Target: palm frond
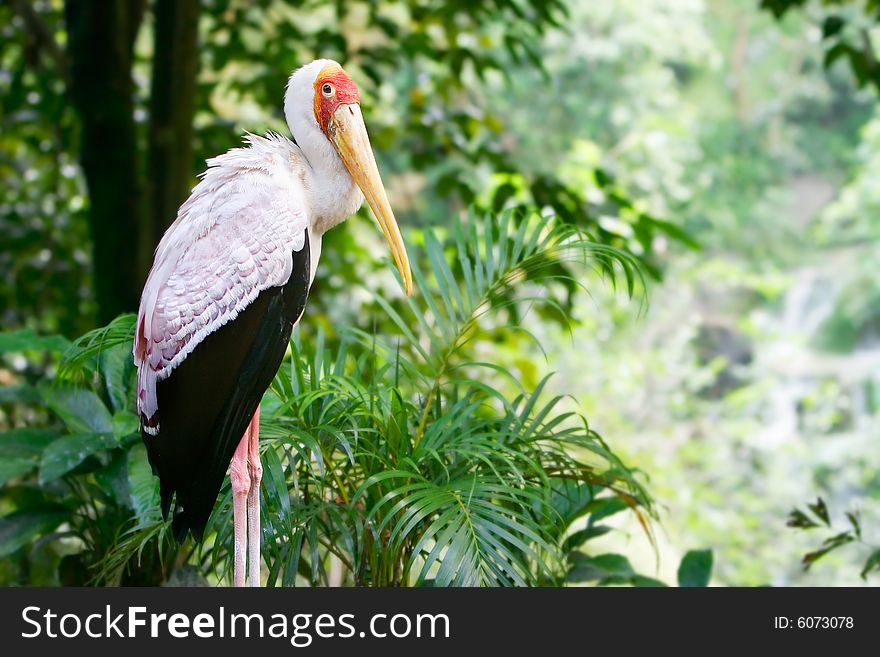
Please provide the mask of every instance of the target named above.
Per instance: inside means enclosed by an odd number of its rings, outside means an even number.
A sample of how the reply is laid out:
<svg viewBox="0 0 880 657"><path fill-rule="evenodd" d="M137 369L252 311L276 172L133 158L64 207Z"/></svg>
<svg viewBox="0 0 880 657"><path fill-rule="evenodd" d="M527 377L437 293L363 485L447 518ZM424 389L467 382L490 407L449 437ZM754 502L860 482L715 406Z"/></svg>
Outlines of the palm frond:
<svg viewBox="0 0 880 657"><path fill-rule="evenodd" d="M408 358L395 360L401 372L424 395L424 403L417 433L423 434L429 410L445 378L454 370L464 366L460 359L479 333L478 325L492 314L495 318L504 310L510 316L507 328L529 334L517 321L521 309L542 306L554 309L560 317L567 315L550 290L554 284L571 285L587 291L586 277L578 277L567 265L580 265L599 274L616 286L621 276L630 297L635 293L637 284L645 285L638 264L631 254L591 240L573 225L535 214L521 215L510 211L497 218L491 215L479 216L472 212L465 222L457 218L446 240L442 240L436 231L427 230L424 237L425 258L413 260L413 277L419 293L408 299L404 308L400 310L379 295L375 300L403 337ZM389 360L401 346L357 330L354 335ZM500 368L484 361L470 361L472 367L489 367L497 372ZM429 263L430 268L423 271L419 264L420 259Z"/></svg>
<svg viewBox="0 0 880 657"><path fill-rule="evenodd" d="M295 582L298 576L314 584L326 583L328 560L339 559L358 584L532 585L564 578L563 535L573 520L556 507L561 483L589 488L590 499L611 495L651 514L651 501L640 482L578 414L560 411L561 397L544 400L547 378L529 393L502 364L474 360L472 346L481 336L497 328L490 320L517 306L556 303L549 289L558 281L587 286L559 264L583 263L606 277L622 276L631 295L640 277L635 261L625 253L591 242L574 228L541 216L519 217L509 214L499 218L470 216L469 221L456 223L445 240L431 230L425 233L423 252L415 254L413 272L419 294L399 305L378 296L375 301L397 333L378 334L351 327L335 353L319 333L314 345L291 344L291 363L277 374L263 417L264 452L272 474L272 492L266 495L267 513L275 519L266 547L273 582ZM491 384L500 377L512 381L519 394L512 400Z"/></svg>
<svg viewBox="0 0 880 657"><path fill-rule="evenodd" d="M107 325L93 330L76 339L63 354L58 374L60 379L74 379L81 378L90 360L95 358L112 347L120 345L126 345L130 348L133 340L136 315L132 314L124 314L117 317Z"/></svg>
<svg viewBox="0 0 880 657"><path fill-rule="evenodd" d="M377 296L378 330L346 327L330 340L319 328L305 342L296 337L263 402L261 420L263 464L263 550L270 585L351 583L361 585L522 586L564 582L567 572L565 535L580 518L609 509L632 508L649 531L652 502L639 480L579 414L563 409L563 397L550 395L547 377L530 390L502 363L477 355L476 346L502 328L525 332L521 316L541 307L565 316L565 303L558 298L573 289L587 289L590 279L576 272L577 264L633 294L642 279L633 256L591 241L574 227L543 216L508 214L499 217L470 215L445 231L425 231L422 248L413 251L416 297L393 302ZM183 562L156 510L155 485L137 451L128 453L131 520L96 570L98 580L121 582L129 567L145 558ZM231 494L227 481L208 524L205 541L188 557L205 573L225 580L232 572ZM77 340L66 353L62 373L70 379L98 366L97 356L132 340L134 317L128 315Z"/></svg>

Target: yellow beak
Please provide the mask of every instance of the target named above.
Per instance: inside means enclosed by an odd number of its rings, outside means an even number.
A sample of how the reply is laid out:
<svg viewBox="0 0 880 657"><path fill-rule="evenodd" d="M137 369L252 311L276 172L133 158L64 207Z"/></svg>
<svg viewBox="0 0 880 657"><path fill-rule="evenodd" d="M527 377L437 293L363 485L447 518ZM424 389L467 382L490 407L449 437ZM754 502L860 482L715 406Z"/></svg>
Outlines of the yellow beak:
<svg viewBox="0 0 880 657"><path fill-rule="evenodd" d="M402 278L407 296L412 294L412 275L408 257L403 239L388 200L386 192L379 173L359 105L355 104L341 104L335 111L328 124L328 134L349 172L361 191L380 224Z"/></svg>

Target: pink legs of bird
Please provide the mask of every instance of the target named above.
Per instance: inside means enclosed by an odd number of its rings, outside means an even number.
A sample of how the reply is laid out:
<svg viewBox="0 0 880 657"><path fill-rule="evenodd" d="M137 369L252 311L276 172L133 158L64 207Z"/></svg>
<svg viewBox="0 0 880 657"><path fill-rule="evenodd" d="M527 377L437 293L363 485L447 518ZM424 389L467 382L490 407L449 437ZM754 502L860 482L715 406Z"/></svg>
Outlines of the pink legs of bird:
<svg viewBox="0 0 880 657"><path fill-rule="evenodd" d="M250 486L250 478L247 465L250 436L250 424L233 456L230 467L230 474L233 497L234 543L234 587L241 587L245 586L245 575L247 536L247 523L246 508Z"/></svg>
<svg viewBox="0 0 880 657"><path fill-rule="evenodd" d="M260 487L263 472L259 449L259 433L260 407L258 406L251 421L248 457L248 465L251 482L248 498L248 522L249 536L248 540L249 556L249 585L253 587L260 587L261 552Z"/></svg>
<svg viewBox="0 0 880 657"><path fill-rule="evenodd" d="M262 476L262 469L259 451L259 419L260 411L258 407L235 452L230 467L230 473L233 495L234 541L234 587L245 587L245 573L246 561L249 562L249 572L248 585L254 587L260 586L260 553L261 541L260 518L260 484Z"/></svg>

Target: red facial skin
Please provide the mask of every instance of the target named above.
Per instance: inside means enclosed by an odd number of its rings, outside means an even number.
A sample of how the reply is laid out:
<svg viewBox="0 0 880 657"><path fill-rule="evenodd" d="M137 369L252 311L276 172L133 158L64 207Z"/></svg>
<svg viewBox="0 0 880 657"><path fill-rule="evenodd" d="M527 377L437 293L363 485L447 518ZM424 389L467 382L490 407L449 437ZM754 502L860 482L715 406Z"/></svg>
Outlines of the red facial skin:
<svg viewBox="0 0 880 657"><path fill-rule="evenodd" d="M315 84L314 114L323 132L327 134L330 120L334 113L341 104L359 104L360 99L358 87L342 69L333 65L328 65L318 74ZM322 92L325 84L331 85L333 89L332 95L328 97Z"/></svg>

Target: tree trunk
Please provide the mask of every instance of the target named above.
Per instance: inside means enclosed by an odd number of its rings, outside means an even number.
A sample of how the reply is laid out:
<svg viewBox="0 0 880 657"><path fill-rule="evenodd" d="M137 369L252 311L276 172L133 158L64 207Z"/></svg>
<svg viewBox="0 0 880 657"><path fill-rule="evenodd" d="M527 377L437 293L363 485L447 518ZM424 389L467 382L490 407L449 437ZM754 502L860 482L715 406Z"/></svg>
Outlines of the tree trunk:
<svg viewBox="0 0 880 657"><path fill-rule="evenodd" d="M179 205L187 198L193 174L193 126L198 58L197 46L200 5L199 0L155 0L155 40L150 107L149 161L148 184L150 203L150 219L143 234L148 259L167 226L175 219Z"/></svg>
<svg viewBox="0 0 880 657"><path fill-rule="evenodd" d="M138 233L142 215L136 132L133 114L134 88L132 77L133 45L143 14L145 0L107 0L103 2L88 0L67 0L65 6L70 66L70 97L81 121L81 162L89 191L94 283L100 322L105 323L120 313L136 309L143 278L138 266Z"/></svg>

